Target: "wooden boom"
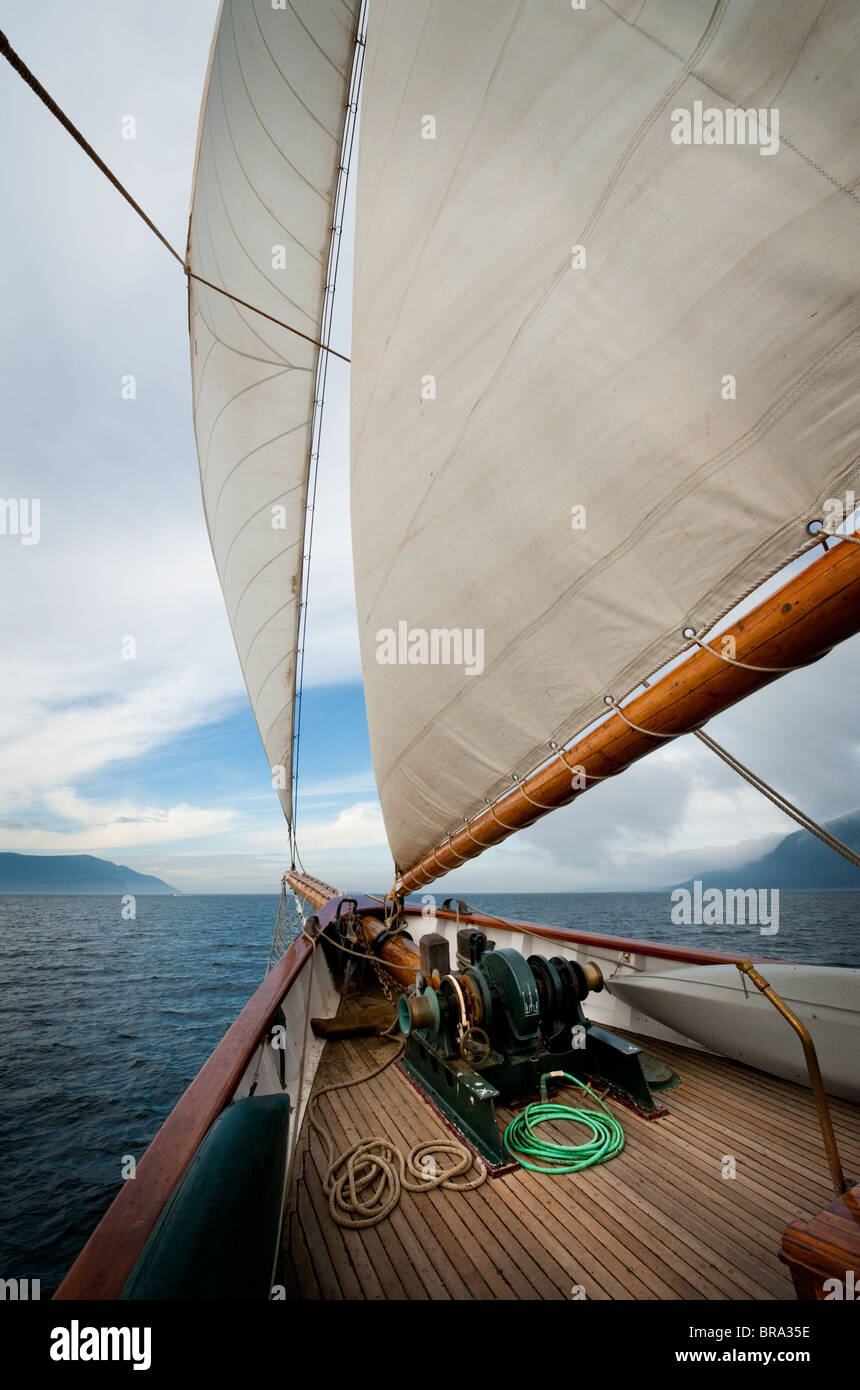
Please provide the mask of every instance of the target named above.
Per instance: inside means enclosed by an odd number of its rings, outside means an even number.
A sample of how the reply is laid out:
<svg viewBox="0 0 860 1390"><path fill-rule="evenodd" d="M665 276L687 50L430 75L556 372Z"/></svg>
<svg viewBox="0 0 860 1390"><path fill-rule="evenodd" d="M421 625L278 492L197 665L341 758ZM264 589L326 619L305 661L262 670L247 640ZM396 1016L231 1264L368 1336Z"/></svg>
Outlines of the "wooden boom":
<svg viewBox="0 0 860 1390"><path fill-rule="evenodd" d="M809 664L860 629L860 545L845 538L719 636L734 638L734 659L772 670L752 670L732 665L715 653L701 648L623 708L631 723L673 737L683 736L784 673L780 669ZM394 885L399 896L414 892L553 810L574 800L596 781L621 772L667 740L633 729L617 712L571 747L559 753L499 801L452 834L447 841L398 874ZM574 776L574 768L585 768L586 778Z"/></svg>

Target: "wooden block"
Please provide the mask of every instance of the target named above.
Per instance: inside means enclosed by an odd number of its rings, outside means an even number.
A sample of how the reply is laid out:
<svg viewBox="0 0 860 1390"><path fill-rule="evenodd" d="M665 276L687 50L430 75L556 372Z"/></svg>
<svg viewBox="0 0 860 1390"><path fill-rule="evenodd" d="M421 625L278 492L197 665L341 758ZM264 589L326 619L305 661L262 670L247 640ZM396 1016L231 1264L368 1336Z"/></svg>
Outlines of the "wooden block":
<svg viewBox="0 0 860 1390"><path fill-rule="evenodd" d="M799 1300L821 1301L840 1296L836 1285L824 1286L830 1281L838 1281L842 1298L856 1298L855 1283L860 1285L860 1185L855 1185L848 1192L836 1198L814 1218L793 1222L783 1233L781 1258L788 1264Z"/></svg>

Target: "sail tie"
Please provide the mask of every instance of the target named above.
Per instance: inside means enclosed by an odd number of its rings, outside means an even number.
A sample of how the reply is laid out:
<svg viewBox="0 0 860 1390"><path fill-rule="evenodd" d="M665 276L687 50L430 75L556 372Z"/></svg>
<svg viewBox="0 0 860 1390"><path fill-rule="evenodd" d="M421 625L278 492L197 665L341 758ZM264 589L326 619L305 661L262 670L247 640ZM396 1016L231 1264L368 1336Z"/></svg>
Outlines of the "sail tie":
<svg viewBox="0 0 860 1390"><path fill-rule="evenodd" d="M471 830L469 819L464 817L464 823L466 832L475 844L481 848L484 849L491 847L486 843L481 841L475 837Z"/></svg>
<svg viewBox="0 0 860 1390"><path fill-rule="evenodd" d="M612 777L618 775L617 773L603 774L597 774L586 771L580 768L580 765L571 765L568 761L566 755L566 750L557 750L557 746L554 742L550 744L550 748L556 750L556 755L563 763L566 768L575 775L584 775L587 780L597 781L598 780L608 780Z"/></svg>
<svg viewBox="0 0 860 1390"><path fill-rule="evenodd" d="M464 857L459 855L453 848L451 841L451 835L449 832L445 846L448 849L452 855L462 863L467 862L468 856Z"/></svg>
<svg viewBox="0 0 860 1390"><path fill-rule="evenodd" d="M363 1076L329 1084L314 1094L308 1113L308 1127L317 1133L325 1150L327 1169L322 1183L333 1221L343 1228L358 1229L377 1225L391 1215L399 1203L403 1190L415 1193L443 1188L456 1192L474 1190L487 1180L487 1170L482 1160L465 1146L448 1139L430 1140L414 1145L405 1156L399 1148L384 1137L376 1136L359 1140L341 1154L336 1154L332 1139L315 1118L315 1108L325 1094L363 1084L373 1079L399 1059L405 1047L404 1039L382 1064ZM454 1162L444 1170L436 1162L436 1156L445 1154ZM474 1164L476 1177L466 1176Z"/></svg>
<svg viewBox="0 0 860 1390"><path fill-rule="evenodd" d="M445 871L443 867L439 862L437 853L435 847L432 852L432 856L435 860L438 867L443 874Z"/></svg>
<svg viewBox="0 0 860 1390"><path fill-rule="evenodd" d="M697 637L691 637L692 641L708 654L714 656L735 667L752 671L779 674L790 673L813 664L832 649L820 652L808 662L790 666L761 666L739 660L729 656L724 652L718 651Z"/></svg>
<svg viewBox="0 0 860 1390"><path fill-rule="evenodd" d="M517 827L507 825L499 819L495 812L493 805L487 799L486 803L488 811L499 826L508 833L514 831Z"/></svg>
<svg viewBox="0 0 860 1390"><path fill-rule="evenodd" d="M538 801L533 798L528 792L524 781L518 782L518 788L526 799L534 806L543 811L548 811L556 808Z"/></svg>
<svg viewBox="0 0 860 1390"><path fill-rule="evenodd" d="M696 729L677 732L664 732L648 729L633 722L625 713L616 700L609 696L605 696L605 703L614 710L631 729L650 737L669 740L680 737L689 732L696 732Z"/></svg>

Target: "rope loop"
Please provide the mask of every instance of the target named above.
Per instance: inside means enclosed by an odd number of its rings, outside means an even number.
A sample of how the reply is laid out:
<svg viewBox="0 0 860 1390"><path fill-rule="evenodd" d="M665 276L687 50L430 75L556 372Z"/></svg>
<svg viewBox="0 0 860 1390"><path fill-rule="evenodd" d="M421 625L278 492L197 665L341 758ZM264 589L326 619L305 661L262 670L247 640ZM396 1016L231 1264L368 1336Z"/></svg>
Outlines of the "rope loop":
<svg viewBox="0 0 860 1390"><path fill-rule="evenodd" d="M471 1150L451 1139L429 1140L413 1146L405 1157L402 1151L381 1135L362 1139L340 1154L336 1154L331 1137L316 1119L315 1108L324 1095L370 1081L400 1058L406 1045L404 1039L381 1065L363 1077L330 1084L320 1089L312 1098L308 1112L308 1126L317 1133L324 1147L327 1167L323 1185L332 1218L337 1225L351 1230L374 1226L386 1219L397 1208L403 1189L416 1193L440 1187L455 1191L474 1190L487 1180L487 1167ZM449 1157L453 1162L443 1168L436 1161L437 1155ZM474 1164L477 1173L471 1179L466 1176ZM428 1173L429 1159L436 1171Z"/></svg>

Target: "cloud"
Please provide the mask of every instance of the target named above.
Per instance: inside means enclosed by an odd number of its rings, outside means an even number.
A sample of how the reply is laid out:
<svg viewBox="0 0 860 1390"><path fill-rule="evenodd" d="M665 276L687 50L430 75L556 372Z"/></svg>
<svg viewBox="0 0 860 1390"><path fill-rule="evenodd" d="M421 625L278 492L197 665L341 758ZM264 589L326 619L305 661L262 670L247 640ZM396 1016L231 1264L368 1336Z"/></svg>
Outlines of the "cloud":
<svg viewBox="0 0 860 1390"><path fill-rule="evenodd" d="M41 499L40 544L23 548L15 536L0 536L0 627L5 647L0 679L0 811L34 851L60 846L57 827L41 828L62 789L100 780L110 795L148 776L153 754L181 737L247 707L247 697L206 534L193 438L185 282L177 266L24 86L8 73L0 86L0 123L16 135L4 197L4 249L16 272L5 288L2 369L9 389L0 495ZM74 9L9 1L4 18L13 42L177 246L184 245L201 94L218 0L201 0L178 11L171 0L154 0L145 17L85 0ZM320 501L306 687L358 672L348 528L346 388L335 381L326 420L325 485ZM225 825L223 810L160 805L144 794L146 820L121 826L117 817L75 832L75 843L93 843L90 834L110 835L102 843L149 844L158 819L167 840ZM266 809L247 818L249 829L261 819L283 836L282 814L273 793ZM120 139L121 118L133 113L137 139ZM135 375L136 399L121 399L121 376ZM136 640L134 660L123 660L122 643L130 635ZM171 32L169 54L155 36Z"/></svg>
<svg viewBox="0 0 860 1390"><path fill-rule="evenodd" d="M185 735L247 707L247 696L206 534L193 433L185 282L180 269L23 85L8 72L0 87L0 124L16 134L4 192L4 250L15 273L4 288L4 343L0 365L9 387L0 496L40 498L40 544L24 548L15 536L0 536L0 624L5 648L0 673L0 815L25 825L34 850L54 846L57 829L38 830L58 789L97 782L108 798L149 777L154 755ZM154 0L144 15L84 0L74 8L9 0L3 18L13 43L177 247L184 246L200 102L218 0L177 7L172 0ZM348 376L332 367L324 422L304 689L359 675L348 514ZM282 815L275 795L240 819L250 831L261 825L284 837ZM330 792L334 799L374 792L372 779L346 780ZM335 337L349 345L349 293L341 299ZM128 113L136 118L136 140L121 139L121 120ZM136 399L122 399L121 377L135 376ZM122 642L135 638L135 659L123 660ZM146 844L151 831L141 822L136 843ZM158 810L158 796L143 792L147 807ZM160 806L165 825L178 808ZM156 36L170 29L169 53ZM222 824L216 804L210 826Z"/></svg>
<svg viewBox="0 0 860 1390"><path fill-rule="evenodd" d="M129 802L116 803L84 801L69 787L61 787L45 794L43 801L49 811L73 826L54 830L1 827L5 851L77 853L86 852L102 853L111 849L145 846L161 846L207 836L230 829L236 822L235 813L227 809L201 808L183 803L166 809Z"/></svg>
<svg viewBox="0 0 860 1390"><path fill-rule="evenodd" d="M220 787L209 806L146 787L127 799L127 779L145 780L158 751L246 706L247 699L204 527L192 427L185 288L182 272L22 84L9 73L0 85L0 126L13 134L4 182L5 326L0 369L8 386L0 496L41 498L41 540L35 547L0 536L0 617L5 655L0 670L0 809L4 848L91 850L160 845L164 862L146 867L188 888L264 888L277 883L287 852L286 832L275 794L228 812ZM178 247L184 245L199 105L218 0L152 0L146 7L6 1L3 25L28 62ZM793 829L790 822L690 739L666 748L443 881L443 886L507 890L658 886L689 875L701 860L743 853ZM856 808L860 741L856 721L860 644L856 638L814 667L786 678L713 722L713 734L812 814L824 820ZM335 360L329 368L309 596L305 689L360 677L348 506L348 375ZM299 843L310 867L340 886L387 886L392 869L370 775L332 776L330 758L321 772L304 759ZM348 350L350 318L348 260L345 256L333 341ZM137 120L137 140L120 139L120 119L130 112ZM350 748L354 731L340 723L329 743ZM136 377L137 399L121 400L120 377ZM135 659L122 659L122 638L136 637Z"/></svg>
<svg viewBox="0 0 860 1390"><path fill-rule="evenodd" d="M366 771L317 782L302 782L301 795L303 802L317 799L364 793L376 794L376 786L372 771Z"/></svg>
<svg viewBox="0 0 860 1390"><path fill-rule="evenodd" d="M303 854L307 852L373 849L387 845L382 817L378 802L360 802L342 810L331 820L304 822L300 828L299 842Z"/></svg>

